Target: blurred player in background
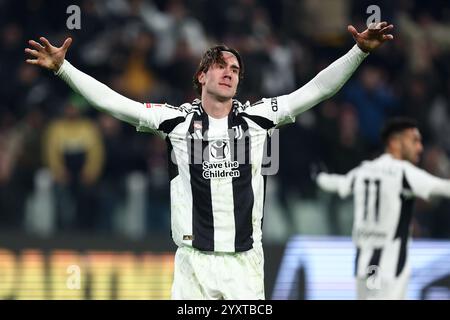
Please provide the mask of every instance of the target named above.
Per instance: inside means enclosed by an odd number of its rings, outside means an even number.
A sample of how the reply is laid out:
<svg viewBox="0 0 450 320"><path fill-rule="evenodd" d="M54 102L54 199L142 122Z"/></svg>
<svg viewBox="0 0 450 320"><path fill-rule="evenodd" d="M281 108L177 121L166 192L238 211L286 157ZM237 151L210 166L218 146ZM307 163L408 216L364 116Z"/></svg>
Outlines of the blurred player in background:
<svg viewBox="0 0 450 320"><path fill-rule="evenodd" d="M404 299L410 272L407 253L410 236L410 227L413 210L414 196L427 200L435 196L450 197L450 181L435 177L416 167L423 149L421 135L415 122L406 118L394 118L387 122L382 132L382 140L385 146L385 152L379 157L371 161L365 161L345 175L319 173L316 178L319 186L325 191L336 192L343 198L353 194L354 202L353 240L357 248L355 266L355 273L358 299Z"/></svg>
<svg viewBox="0 0 450 320"><path fill-rule="evenodd" d="M275 128L294 121L296 116L335 94L350 77L368 53L393 37L390 32L394 26L381 22L359 34L353 26L347 27L357 44L346 54L321 72L303 87L287 95L260 100L252 105L248 102L243 104L233 98L245 71L238 51L224 46L215 46L205 53L194 76L194 86L201 98L177 107L168 104L140 103L124 97L72 66L64 57L72 41L69 37L60 48L55 47L41 36L41 43L29 40L30 47L24 50L35 58L26 62L51 70L76 91L82 95L95 107L133 125L140 131L153 132L166 140L169 152L169 170L171 182L171 224L172 238L178 247L175 258L175 269L172 298L177 299L264 299L264 259L262 247L262 226L265 184L265 177L262 173L264 146Z"/></svg>

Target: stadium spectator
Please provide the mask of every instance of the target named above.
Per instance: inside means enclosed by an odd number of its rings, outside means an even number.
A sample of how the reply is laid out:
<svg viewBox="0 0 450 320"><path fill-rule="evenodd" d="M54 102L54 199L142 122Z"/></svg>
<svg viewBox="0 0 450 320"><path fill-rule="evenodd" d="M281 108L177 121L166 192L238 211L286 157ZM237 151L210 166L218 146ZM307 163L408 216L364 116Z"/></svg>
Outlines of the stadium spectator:
<svg viewBox="0 0 450 320"><path fill-rule="evenodd" d="M104 163L104 147L98 127L90 120L83 117L75 101L68 101L64 108L62 117L50 123L44 135L45 160L51 171L55 184L55 191L57 195L57 225L61 230L75 228L79 228L83 230L94 230L98 212L98 206L97 199L94 195L97 181Z"/></svg>

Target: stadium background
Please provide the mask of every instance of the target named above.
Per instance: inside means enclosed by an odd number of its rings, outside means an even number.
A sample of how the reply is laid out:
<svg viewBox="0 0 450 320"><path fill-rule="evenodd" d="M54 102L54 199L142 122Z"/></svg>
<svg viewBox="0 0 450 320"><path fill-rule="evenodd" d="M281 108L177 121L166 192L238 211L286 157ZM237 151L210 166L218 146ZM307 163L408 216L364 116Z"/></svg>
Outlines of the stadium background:
<svg viewBox="0 0 450 320"><path fill-rule="evenodd" d="M35 0L13 1L0 0L1 49L0 85L0 299L52 298L103 299L125 298L162 299L169 297L174 247L169 234L169 199L165 143L150 135L136 133L134 129L94 110L51 73L24 63L27 40L45 36L53 43L60 44L69 34L74 40L67 57L74 65L128 97L145 102L167 102L176 105L194 98L191 79L203 51L212 44L224 43L241 51L245 65L245 76L237 98L245 101L289 93L308 81L319 71L348 50L354 44L345 27L351 23L362 31L369 16L365 9L375 3L381 8L381 18L395 24L395 40L371 55L337 95L299 117L296 123L280 130L280 169L278 175L269 178L264 225L264 239L266 254L266 289L268 299L273 297L285 250L296 241L296 235L309 236L305 241L323 241L332 249L336 238L347 242L351 227L351 200L344 201L318 191L310 177L311 164L321 162L332 172L345 173L366 158L372 158L380 152L379 130L383 120L395 115L406 115L419 120L424 140L425 149L420 166L435 175L450 178L450 7L447 1L386 1L314 0L146 1L45 1ZM444 249L450 236L450 202L442 199L426 203L418 201L415 208L413 233L419 244L436 250L424 250L449 277L450 265ZM315 298L306 286L308 274L299 273L289 283L297 282L299 289L290 298ZM71 14L65 11L74 3L81 8L81 29L68 30L66 23ZM351 252L347 250L335 258L351 273ZM450 299L448 279L439 294L432 297ZM81 289L69 289L79 266ZM73 178L68 183L63 172L70 172ZM325 298L337 299L342 296L335 294Z"/></svg>

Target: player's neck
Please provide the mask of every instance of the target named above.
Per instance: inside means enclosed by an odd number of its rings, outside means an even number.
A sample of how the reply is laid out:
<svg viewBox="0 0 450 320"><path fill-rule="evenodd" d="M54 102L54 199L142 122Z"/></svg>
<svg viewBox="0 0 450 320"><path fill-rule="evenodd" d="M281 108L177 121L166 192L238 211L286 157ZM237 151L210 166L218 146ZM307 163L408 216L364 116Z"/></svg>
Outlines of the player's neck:
<svg viewBox="0 0 450 320"><path fill-rule="evenodd" d="M232 107L232 100L231 98L227 100L221 101L214 97L205 93L206 94L202 94L202 104L203 108L208 115L214 118L220 119L228 116L229 113Z"/></svg>
<svg viewBox="0 0 450 320"><path fill-rule="evenodd" d="M390 155L395 159L401 160L405 160L402 157L401 153L395 150L390 149L386 149L385 152Z"/></svg>

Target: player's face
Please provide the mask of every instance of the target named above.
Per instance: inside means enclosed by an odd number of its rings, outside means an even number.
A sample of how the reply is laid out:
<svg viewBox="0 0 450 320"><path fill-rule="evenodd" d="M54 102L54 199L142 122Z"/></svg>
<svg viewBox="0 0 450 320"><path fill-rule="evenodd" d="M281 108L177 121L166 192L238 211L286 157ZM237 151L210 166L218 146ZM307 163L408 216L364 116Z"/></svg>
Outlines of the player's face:
<svg viewBox="0 0 450 320"><path fill-rule="evenodd" d="M401 142L402 154L403 159L407 160L414 164L416 164L419 162L420 156L423 150L421 135L417 128L412 128L410 129L406 129L403 133L401 138Z"/></svg>
<svg viewBox="0 0 450 320"><path fill-rule="evenodd" d="M239 64L237 58L232 53L224 51L222 54L224 60L224 64L213 64L206 73L201 73L198 79L202 86L202 91L217 98L218 100L223 101L229 100L235 96L239 80Z"/></svg>

